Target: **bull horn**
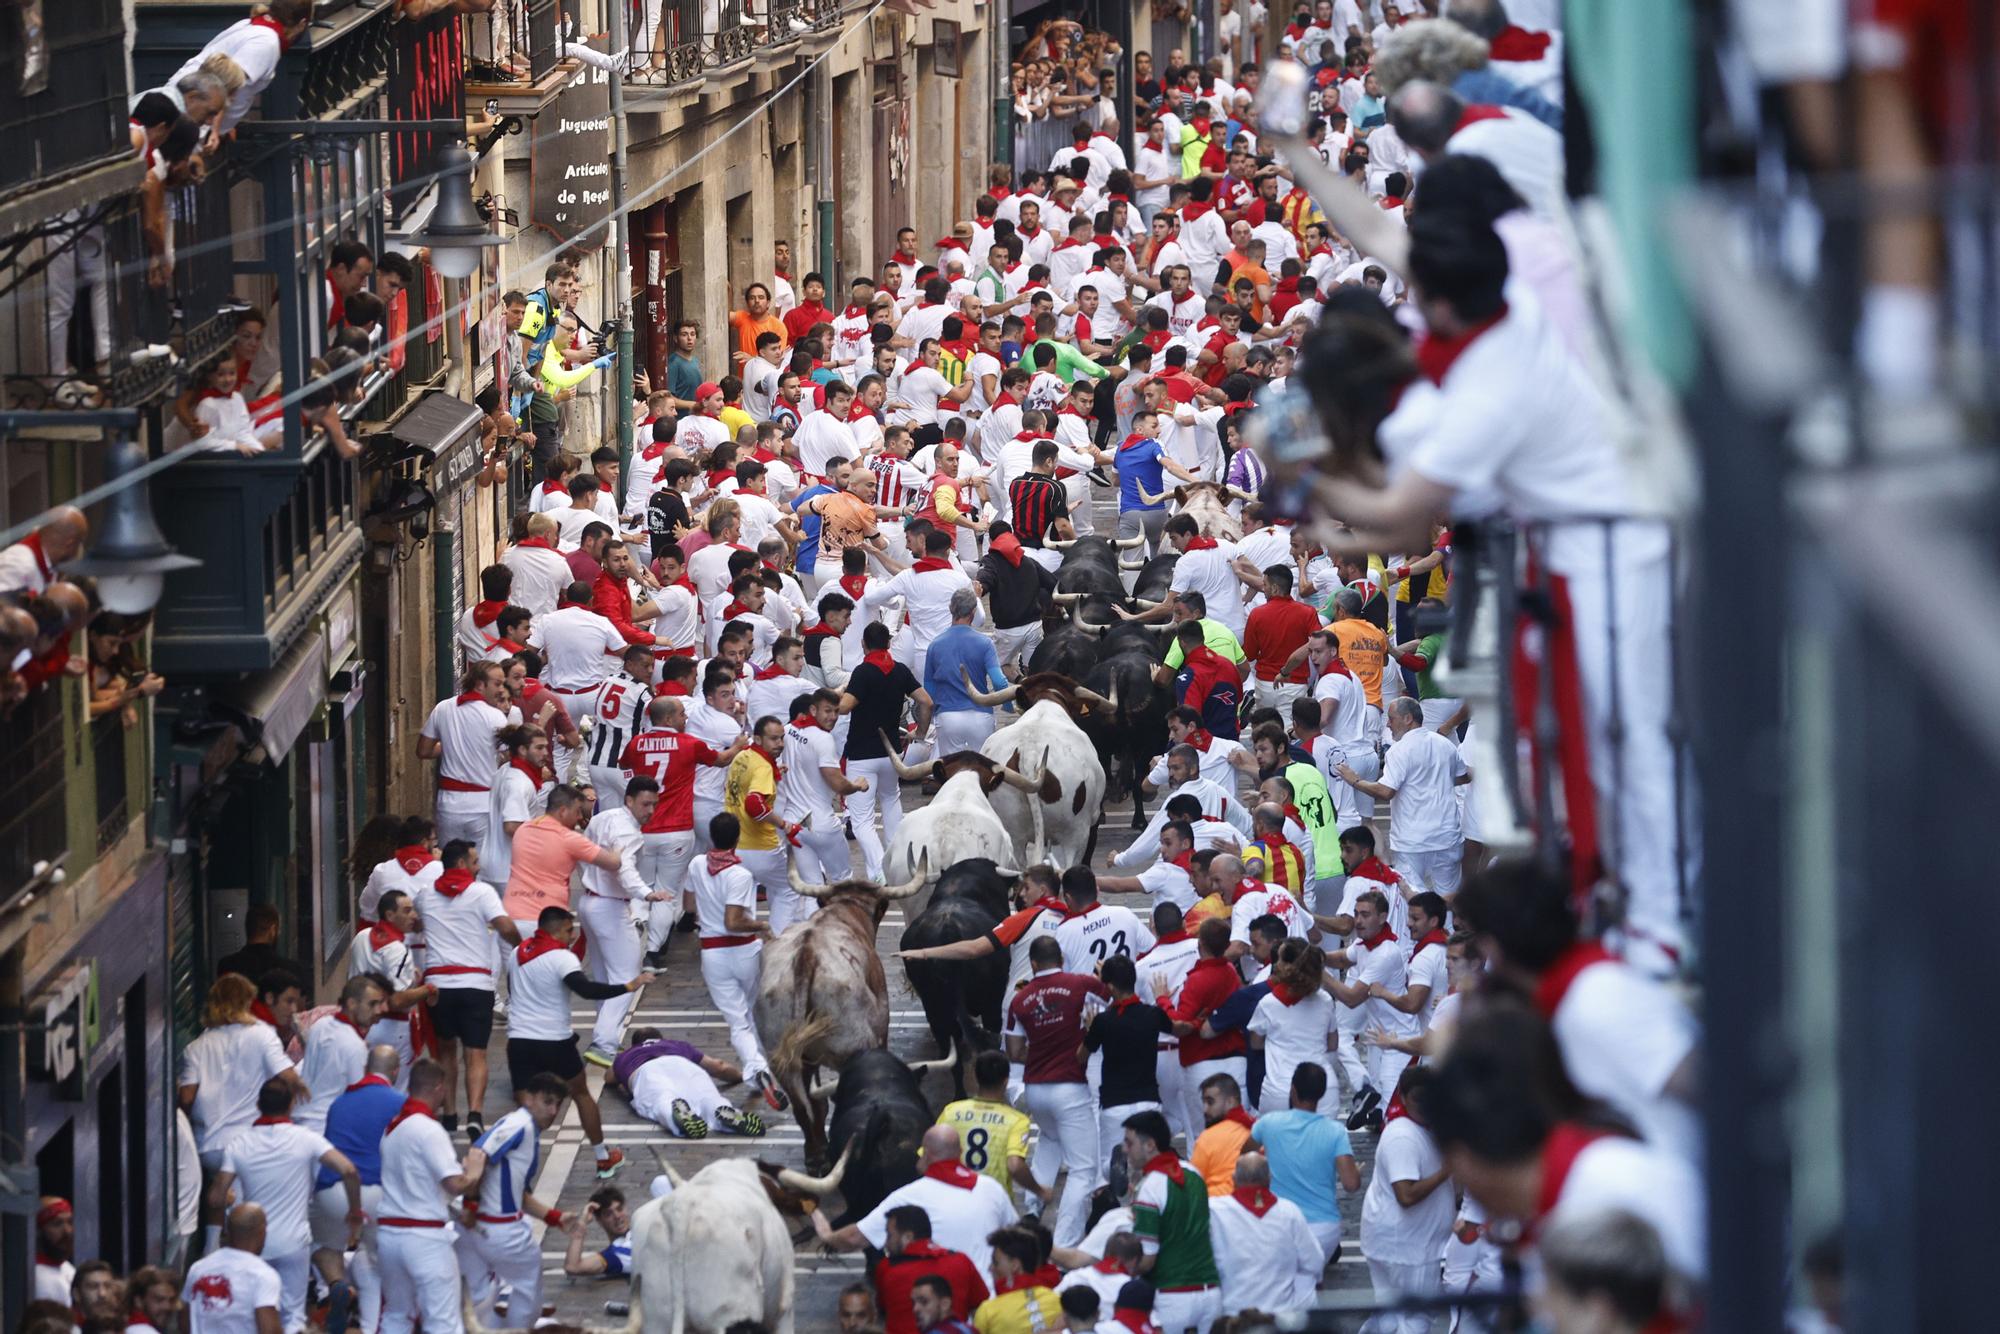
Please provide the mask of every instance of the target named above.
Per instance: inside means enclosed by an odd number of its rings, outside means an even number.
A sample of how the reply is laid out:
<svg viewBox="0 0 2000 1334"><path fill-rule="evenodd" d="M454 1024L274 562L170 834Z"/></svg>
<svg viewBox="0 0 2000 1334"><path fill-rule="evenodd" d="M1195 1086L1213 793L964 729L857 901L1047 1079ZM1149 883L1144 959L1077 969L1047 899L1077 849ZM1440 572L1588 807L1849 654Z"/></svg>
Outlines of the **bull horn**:
<svg viewBox="0 0 2000 1334"><path fill-rule="evenodd" d="M829 1099L837 1086L838 1080L836 1076L833 1080L821 1081L815 1080L809 1084L807 1092L808 1099L815 1102Z"/></svg>
<svg viewBox="0 0 2000 1334"><path fill-rule="evenodd" d="M1122 558L1118 562L1118 568L1122 570L1142 570L1145 566L1146 562L1144 558L1134 561L1129 561Z"/></svg>
<svg viewBox="0 0 2000 1334"><path fill-rule="evenodd" d="M1106 697L1085 687L1079 685L1074 687L1074 692L1078 700L1093 707L1103 706L1112 703Z"/></svg>
<svg viewBox="0 0 2000 1334"><path fill-rule="evenodd" d="M912 1073L920 1079L927 1073L942 1071L948 1072L954 1069L957 1061L951 1055L946 1057L931 1061L919 1062L910 1067Z"/></svg>
<svg viewBox="0 0 2000 1334"><path fill-rule="evenodd" d="M1020 689L1018 684L1010 685L998 691L992 692L982 692L974 686L967 669L961 664L960 671L968 696L980 705L989 707L1003 704L1013 699Z"/></svg>
<svg viewBox="0 0 2000 1334"><path fill-rule="evenodd" d="M1022 791L1032 793L1040 786L1040 774L1032 778L1016 770L1003 768L999 771L1001 778L1010 785Z"/></svg>
<svg viewBox="0 0 2000 1334"><path fill-rule="evenodd" d="M1225 490L1229 496L1246 501L1255 501L1259 499L1258 494L1232 485L1226 485Z"/></svg>
<svg viewBox="0 0 2000 1334"><path fill-rule="evenodd" d="M1089 595L1085 593L1069 592L1071 593L1058 592L1050 594L1052 602L1059 606L1070 607L1085 600Z"/></svg>
<svg viewBox="0 0 2000 1334"><path fill-rule="evenodd" d="M1128 550L1142 546L1147 539L1142 533L1127 539L1113 539L1113 546L1119 549Z"/></svg>
<svg viewBox="0 0 2000 1334"><path fill-rule="evenodd" d="M803 880L798 873L796 862L788 859L788 876L792 889L800 895L817 900L823 898L830 890L830 886L822 883L810 883Z"/></svg>
<svg viewBox="0 0 2000 1334"><path fill-rule="evenodd" d="M475 1304L471 1298L469 1286L461 1292L462 1319L465 1330L470 1334L496 1334L498 1333L478 1320Z"/></svg>
<svg viewBox="0 0 2000 1334"><path fill-rule="evenodd" d="M1163 605L1162 601L1135 597L1131 599L1141 613L1153 610Z"/></svg>
<svg viewBox="0 0 2000 1334"><path fill-rule="evenodd" d="M884 885L881 891L881 897L889 901L898 901L912 896L923 888L928 878L926 873L928 848L920 854L920 863L917 874L903 884L892 886Z"/></svg>
<svg viewBox="0 0 2000 1334"><path fill-rule="evenodd" d="M675 1170L658 1145L649 1145L657 1164L672 1185L677 1191L687 1183Z"/></svg>
<svg viewBox="0 0 2000 1334"><path fill-rule="evenodd" d="M790 1168L779 1168L777 1175L779 1184L791 1190L817 1197L828 1195L837 1189L843 1177L854 1142L850 1138L833 1168L827 1175L815 1178Z"/></svg>
<svg viewBox="0 0 2000 1334"><path fill-rule="evenodd" d="M1118 701L1117 683L1115 679L1112 682L1110 694L1106 701L1107 708L1114 713L1117 711Z"/></svg>
<svg viewBox="0 0 2000 1334"><path fill-rule="evenodd" d="M1090 636L1102 636L1107 630L1108 626L1084 622L1080 617L1080 611L1072 607L1070 619L1072 627L1076 630Z"/></svg>
<svg viewBox="0 0 2000 1334"><path fill-rule="evenodd" d="M903 763L895 745L886 732L878 731L884 742L888 757L899 777L907 781L920 781L930 776L930 769L925 766L910 766Z"/></svg>
<svg viewBox="0 0 2000 1334"><path fill-rule="evenodd" d="M1143 503L1149 506L1162 503L1172 494L1172 490L1165 490L1156 494L1148 492L1142 483L1135 483L1135 487Z"/></svg>
<svg viewBox="0 0 2000 1334"><path fill-rule="evenodd" d="M1075 545L1076 539L1067 540L1049 539L1044 539L1044 546L1051 549L1060 550L1066 550Z"/></svg>
<svg viewBox="0 0 2000 1334"><path fill-rule="evenodd" d="M1029 849L1029 860L1031 864L1041 864L1046 856L1045 824L1042 809L1042 801L1031 795L1029 802L1033 832ZM1047 777L1050 749L1045 747L1035 788L1039 788Z"/></svg>

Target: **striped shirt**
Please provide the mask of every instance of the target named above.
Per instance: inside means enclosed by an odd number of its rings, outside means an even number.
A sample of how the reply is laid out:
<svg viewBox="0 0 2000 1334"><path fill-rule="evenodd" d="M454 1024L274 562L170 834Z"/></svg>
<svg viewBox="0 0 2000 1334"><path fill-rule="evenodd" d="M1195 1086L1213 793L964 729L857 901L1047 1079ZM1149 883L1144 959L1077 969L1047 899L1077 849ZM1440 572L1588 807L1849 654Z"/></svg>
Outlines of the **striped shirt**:
<svg viewBox="0 0 2000 1334"><path fill-rule="evenodd" d="M1053 522L1067 516L1067 501L1062 487L1046 474L1028 473L1009 483L1008 494L1016 535L1025 548L1042 548Z"/></svg>
<svg viewBox="0 0 2000 1334"><path fill-rule="evenodd" d="M1291 843L1280 835L1270 835L1255 841L1245 849L1244 859L1261 858L1265 866L1263 878L1268 884L1284 888L1303 899L1305 888L1305 869L1303 855Z"/></svg>
<svg viewBox="0 0 2000 1334"><path fill-rule="evenodd" d="M628 741L641 730L639 725L653 697L652 687L621 671L606 679L593 703L597 723L590 734L588 763L604 767L618 767Z"/></svg>

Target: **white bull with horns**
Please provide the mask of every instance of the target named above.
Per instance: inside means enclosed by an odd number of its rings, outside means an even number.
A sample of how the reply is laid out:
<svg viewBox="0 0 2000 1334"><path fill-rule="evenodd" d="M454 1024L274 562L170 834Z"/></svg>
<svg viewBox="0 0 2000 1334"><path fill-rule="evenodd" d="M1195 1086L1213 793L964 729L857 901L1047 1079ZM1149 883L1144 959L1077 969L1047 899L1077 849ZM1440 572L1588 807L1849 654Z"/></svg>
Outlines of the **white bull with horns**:
<svg viewBox="0 0 2000 1334"><path fill-rule="evenodd" d="M959 752L930 765L905 765L891 743L888 752L901 780L938 779L941 784L935 796L921 808L904 815L885 853L885 875L919 878L926 886L952 865L971 858L988 858L1009 875L1020 874L1013 862L1016 844L988 797L1003 785L1025 794L1037 793L1048 779L1045 771L1030 775L1001 766L982 753ZM1031 837L1028 864L1041 860L1044 841L1040 801L1029 801ZM928 899L909 905L910 917L918 914Z"/></svg>
<svg viewBox="0 0 2000 1334"><path fill-rule="evenodd" d="M1096 708L1114 708L1116 702L1055 673L1034 673L996 692L979 691L961 668L968 694L981 705L996 706L1013 700L1022 711L1016 720L989 735L980 752L1007 771L1021 772L1030 756L1040 755L1042 780L1031 792L1012 782L996 787L987 798L1004 827L1018 832L1024 866L1048 858L1058 867L1088 864L1093 836L1101 817L1107 778L1094 745L1075 720ZM1044 851L1038 856L1026 843L1030 829L1042 840Z"/></svg>

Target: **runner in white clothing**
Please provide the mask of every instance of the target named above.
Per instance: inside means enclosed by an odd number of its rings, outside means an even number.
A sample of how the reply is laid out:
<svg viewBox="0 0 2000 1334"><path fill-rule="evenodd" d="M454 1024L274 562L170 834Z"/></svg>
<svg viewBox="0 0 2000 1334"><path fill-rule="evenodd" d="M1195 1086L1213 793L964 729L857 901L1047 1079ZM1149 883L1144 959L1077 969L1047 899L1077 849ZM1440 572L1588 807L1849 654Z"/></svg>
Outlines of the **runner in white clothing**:
<svg viewBox="0 0 2000 1334"><path fill-rule="evenodd" d="M452 1204L478 1187L485 1167L485 1154L477 1147L470 1148L461 1166L449 1133L433 1116L431 1109L446 1090L444 1069L431 1061L421 1061L410 1071L410 1101L384 1132L381 1151L381 1216L378 1221L378 1250L381 1262L383 1307L377 1334L411 1334L420 1316L425 1334L463 1334L460 1272L450 1224Z"/></svg>
<svg viewBox="0 0 2000 1334"><path fill-rule="evenodd" d="M788 1105L773 1079L751 1015L751 1003L759 978L762 938L770 934L769 926L756 918L756 887L754 877L735 852L741 825L735 816L723 811L709 820L710 851L692 864L689 879L695 902L701 947L701 972L712 999L728 1026L730 1041L746 1078L756 1082L775 1111Z"/></svg>
<svg viewBox="0 0 2000 1334"><path fill-rule="evenodd" d="M507 945L519 944L521 934L505 912L500 895L492 884L479 878L480 864L476 847L466 840L447 842L441 855L445 869L434 884L416 894L416 910L426 929L425 981L437 989L430 1015L438 1045L441 1072L446 1078L436 1110L455 1129L460 1046L464 1047L464 1084L469 1117L478 1119L487 1086L487 1049L493 1028L495 984L495 934Z"/></svg>
<svg viewBox="0 0 2000 1334"><path fill-rule="evenodd" d="M349 950L349 979L367 977L388 987L385 1004L367 1035L367 1046L386 1045L397 1053L399 1065L395 1081L398 1088L406 1087L407 1071L416 1058L416 1043L412 1033L413 1025L430 1023L424 1004L437 998L437 988L423 980L424 962L410 940L419 922L414 894L395 889L384 894L376 907L380 919L357 934ZM444 871L441 863L437 863L440 877Z"/></svg>
<svg viewBox="0 0 2000 1334"><path fill-rule="evenodd" d="M589 823L585 836L598 847L615 849L620 855L619 868L611 871L592 864L582 868L584 894L576 912L589 942L586 964L589 977L595 982L624 984L640 974L651 904L672 898L670 891L654 889L641 876L644 840L642 831L659 803L660 785L654 778L639 773L628 781L622 801L599 812ZM584 1059L608 1069L618 1050L619 1033L637 997L626 993L599 1002L596 1024Z"/></svg>
<svg viewBox="0 0 2000 1334"><path fill-rule="evenodd" d="M264 1211L257 1204L241 1204L229 1211L223 1234L225 1244L203 1256L190 1267L180 1295L185 1305L190 1334L285 1334L281 1313L282 1283L275 1269L260 1257L265 1245L266 1223Z"/></svg>
<svg viewBox="0 0 2000 1334"><path fill-rule="evenodd" d="M811 691L806 708L795 716L787 710L785 753L788 760L778 780L777 802L780 818L798 831L790 854L799 880L814 884L834 884L848 877L853 869L844 827L844 799L849 793L869 790L866 777L849 778L844 771L833 731L839 717L840 693L829 689ZM810 905L799 905L806 911L794 915L810 915Z"/></svg>
<svg viewBox="0 0 2000 1334"><path fill-rule="evenodd" d="M312 1096L296 1110L294 1118L301 1127L317 1132L324 1130L327 1109L335 1097L363 1076L367 1059L370 1030L387 1000L382 987L369 977L351 977L342 989L337 1012L316 1022L306 1035L305 1048L298 1069Z"/></svg>
<svg viewBox="0 0 2000 1334"><path fill-rule="evenodd" d="M476 1207L468 1209L455 1248L471 1302L483 1321L492 1319L495 1302L507 1293L510 1311L542 1311L542 1257L538 1239L529 1219L541 1220L551 1232L563 1228L564 1213L532 1195L541 1161L538 1137L556 1123L567 1095L566 1085L552 1074L541 1073L516 1090L517 1107L496 1120L475 1145L487 1161L478 1189Z"/></svg>
<svg viewBox="0 0 2000 1334"><path fill-rule="evenodd" d="M477 841L484 833L490 788L499 763L496 733L509 723L503 706L506 673L498 662L476 662L466 669L458 695L435 706L421 731L416 752L421 760L438 759L436 817L438 842L460 839Z"/></svg>

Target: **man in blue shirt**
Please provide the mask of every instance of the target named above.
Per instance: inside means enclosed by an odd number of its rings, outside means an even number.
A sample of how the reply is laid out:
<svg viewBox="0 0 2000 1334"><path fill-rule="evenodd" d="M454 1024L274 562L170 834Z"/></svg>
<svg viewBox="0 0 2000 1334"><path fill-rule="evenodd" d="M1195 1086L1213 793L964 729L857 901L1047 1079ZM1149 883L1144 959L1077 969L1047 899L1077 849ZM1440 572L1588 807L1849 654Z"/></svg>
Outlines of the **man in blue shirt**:
<svg viewBox="0 0 2000 1334"><path fill-rule="evenodd" d="M1120 445L1113 461L1119 484L1119 519L1117 536L1121 541L1140 534L1146 538L1148 555L1161 551L1166 518L1164 472L1169 472L1183 481L1197 481L1196 475L1165 455L1158 441L1158 411L1150 405L1133 414L1132 433ZM1149 399L1155 396L1154 385L1147 385ZM1162 385L1156 393L1163 397L1166 389Z"/></svg>
<svg viewBox="0 0 2000 1334"><path fill-rule="evenodd" d="M964 750L977 750L994 729L993 709L975 701L967 691L967 680L982 693L1003 690L1007 684L991 639L972 625L980 610L977 596L970 587L954 591L947 606L953 623L933 640L926 655L924 687L934 703L935 739L934 758L941 759Z"/></svg>
<svg viewBox="0 0 2000 1334"><path fill-rule="evenodd" d="M794 562L794 568L808 598L816 598L819 591L819 581L812 572L817 561L823 520L820 515L806 508L808 501L844 489L844 480L848 464L846 460L836 459L831 466L827 482L817 482L801 491L790 503L790 509L802 527L804 538L798 548Z"/></svg>
<svg viewBox="0 0 2000 1334"><path fill-rule="evenodd" d="M361 1183L363 1209L371 1222L362 1231L350 1280L342 1260L347 1241L347 1197L340 1177L329 1168L320 1168L310 1215L314 1246L313 1263L330 1288L329 1320L338 1319L337 1329L345 1329L350 1305L358 1290L363 1329L374 1329L381 1311L381 1289L372 1220L378 1216L381 1174L381 1141L388 1125L404 1107L405 1094L395 1086L401 1061L394 1046L380 1045L370 1048L363 1078L334 1099L328 1109L324 1132L329 1143L355 1164Z"/></svg>
<svg viewBox="0 0 2000 1334"><path fill-rule="evenodd" d="M1258 1117L1250 1130L1250 1140L1263 1148L1269 1162L1272 1192L1298 1205L1330 1263L1340 1254L1341 1221L1335 1182L1351 1193L1362 1187L1346 1126L1316 1110L1327 1089L1327 1071L1318 1063L1304 1062L1293 1070L1289 1109Z"/></svg>
<svg viewBox="0 0 2000 1334"><path fill-rule="evenodd" d="M1251 983L1239 988L1217 1007L1204 1023L1202 1036L1218 1036L1226 1032L1243 1030L1263 997L1269 993L1268 975L1275 950L1288 936L1284 921L1271 913L1253 919L1248 926L1250 950L1259 967ZM1264 1072L1264 1053L1261 1047L1247 1050L1244 1087L1246 1105L1253 1105L1260 1095Z"/></svg>

